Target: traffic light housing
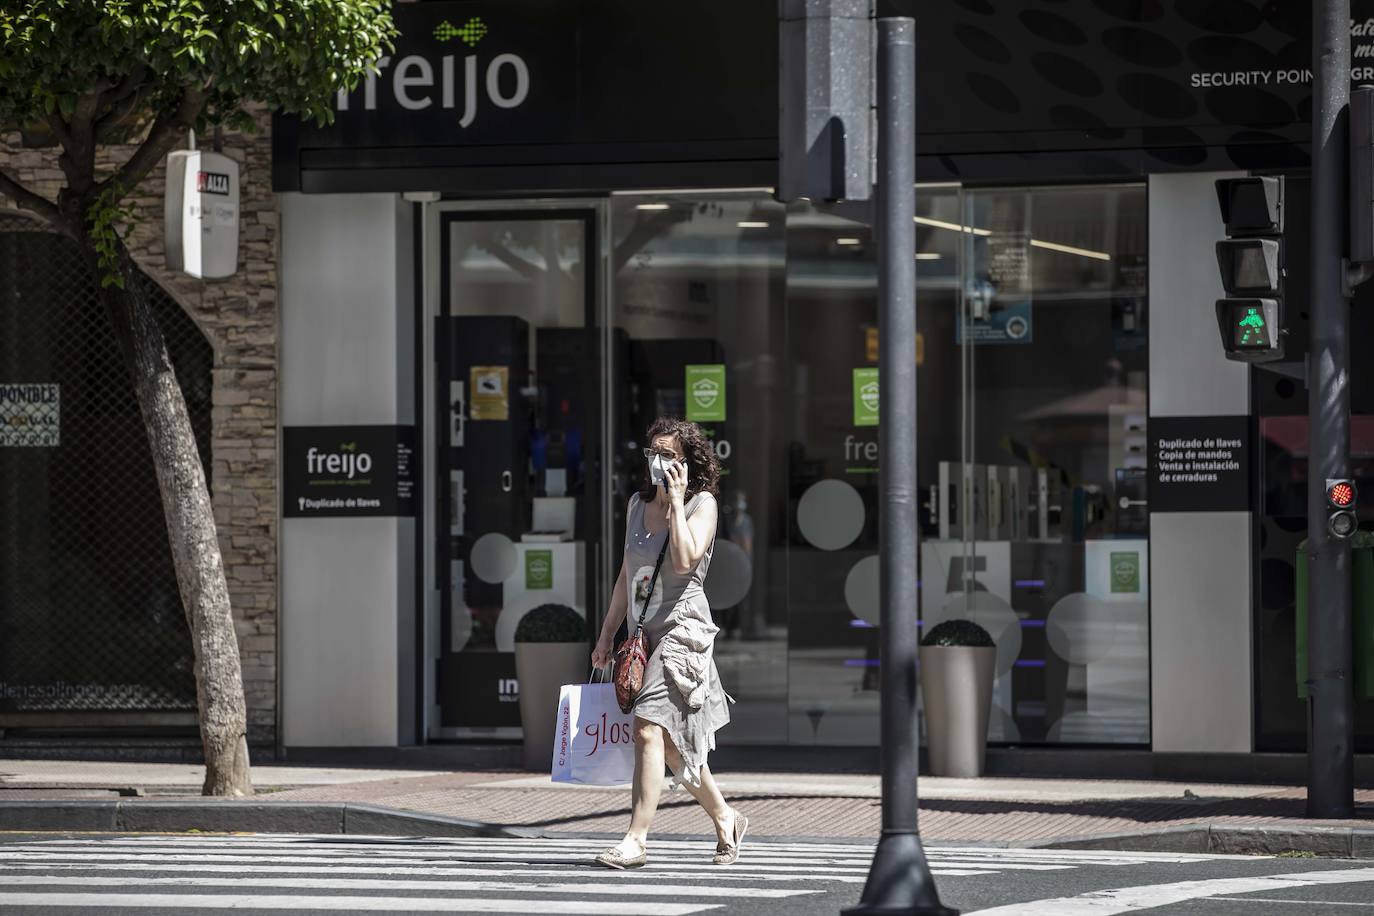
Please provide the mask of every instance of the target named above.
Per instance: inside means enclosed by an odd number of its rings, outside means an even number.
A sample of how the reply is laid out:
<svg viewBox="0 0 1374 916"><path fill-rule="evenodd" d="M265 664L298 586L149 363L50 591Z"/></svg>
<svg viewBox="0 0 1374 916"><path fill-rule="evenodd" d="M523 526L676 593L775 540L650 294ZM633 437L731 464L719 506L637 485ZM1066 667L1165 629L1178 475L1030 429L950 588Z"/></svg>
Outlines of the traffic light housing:
<svg viewBox="0 0 1374 916"><path fill-rule="evenodd" d="M1216 242L1216 256L1223 287L1228 297L1216 301L1215 310L1224 351L1229 359L1253 363L1281 360L1284 356L1283 299L1284 180L1280 177L1258 176L1217 180L1216 190L1227 239Z"/></svg>
<svg viewBox="0 0 1374 916"><path fill-rule="evenodd" d="M1333 536L1344 539L1352 536L1358 527L1358 520L1356 506L1358 495L1354 479L1328 478L1325 483L1326 498L1328 507L1331 511L1328 521L1328 529Z"/></svg>

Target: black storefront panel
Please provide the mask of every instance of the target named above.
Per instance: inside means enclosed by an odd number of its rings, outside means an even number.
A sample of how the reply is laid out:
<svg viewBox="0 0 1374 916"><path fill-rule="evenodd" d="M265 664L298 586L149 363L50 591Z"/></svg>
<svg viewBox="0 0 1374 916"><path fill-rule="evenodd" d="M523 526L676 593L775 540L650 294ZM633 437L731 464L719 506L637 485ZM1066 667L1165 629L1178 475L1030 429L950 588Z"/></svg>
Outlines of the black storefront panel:
<svg viewBox="0 0 1374 916"><path fill-rule="evenodd" d="M331 127L315 127L281 116L274 123L274 186L278 191L446 190L484 193L678 186L771 185L775 179L777 120L777 20L774 0L682 5L596 0L570 5L543 0L461 1L398 5L394 12L402 35L377 76L350 93ZM918 145L923 177L1022 177L1048 160L1081 177L1209 167L1276 167L1305 165L1311 82L1308 3L1265 0L1067 0L1053 4L978 0L880 2L879 13L915 15L918 26ZM1374 82L1374 0L1354 0L1351 27L1354 82Z"/></svg>
<svg viewBox="0 0 1374 916"><path fill-rule="evenodd" d="M776 41L757 42L775 28L775 3L754 1L706 6L591 2L564 4L535 0L495 3L465 1L398 5L393 13L401 34L380 75L353 91L332 126L320 128L280 115L274 123L275 190L414 190L422 187L460 187L494 192L574 186L590 178L605 186L633 185L636 173L623 170L626 164L641 163L648 179L682 177L690 186L728 161L744 165L729 174L771 183L776 133ZM344 172L366 170L370 180L350 180Z"/></svg>

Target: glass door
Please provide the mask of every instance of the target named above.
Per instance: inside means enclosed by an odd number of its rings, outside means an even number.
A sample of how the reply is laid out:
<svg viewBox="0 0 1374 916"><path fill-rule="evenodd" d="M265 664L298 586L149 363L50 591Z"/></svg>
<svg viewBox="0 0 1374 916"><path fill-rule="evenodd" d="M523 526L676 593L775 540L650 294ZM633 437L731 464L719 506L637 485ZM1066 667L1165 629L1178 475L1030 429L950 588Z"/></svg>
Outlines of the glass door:
<svg viewBox="0 0 1374 916"><path fill-rule="evenodd" d="M989 631L999 647L990 740L1002 742L1140 744L1149 742L1148 514L1145 500L1147 377L1145 189L1137 184L1091 187L936 190L918 197L918 281L921 306L920 453L930 512L921 551L923 628L954 618L972 619Z"/></svg>
<svg viewBox="0 0 1374 916"><path fill-rule="evenodd" d="M602 508L600 473L602 351L595 313L595 212L590 210L447 212L440 216L440 294L436 333L437 481L436 567L440 578L440 640L437 686L438 736L511 738L519 735L518 687L513 654L515 630L524 614L543 605L564 605L592 622L599 602L596 572Z"/></svg>

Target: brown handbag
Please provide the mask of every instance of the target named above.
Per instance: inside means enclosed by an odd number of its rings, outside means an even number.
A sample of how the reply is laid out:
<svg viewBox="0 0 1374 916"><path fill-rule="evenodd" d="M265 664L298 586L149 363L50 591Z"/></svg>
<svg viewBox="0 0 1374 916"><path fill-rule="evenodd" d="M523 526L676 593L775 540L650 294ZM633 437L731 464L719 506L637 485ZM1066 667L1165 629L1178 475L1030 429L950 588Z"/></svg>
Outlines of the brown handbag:
<svg viewBox="0 0 1374 916"><path fill-rule="evenodd" d="M644 676L648 661L643 633L644 622L668 544L666 538L656 563L634 632L618 649L615 656L615 669L613 681L618 704L622 712L627 714L631 712L643 687Z"/></svg>

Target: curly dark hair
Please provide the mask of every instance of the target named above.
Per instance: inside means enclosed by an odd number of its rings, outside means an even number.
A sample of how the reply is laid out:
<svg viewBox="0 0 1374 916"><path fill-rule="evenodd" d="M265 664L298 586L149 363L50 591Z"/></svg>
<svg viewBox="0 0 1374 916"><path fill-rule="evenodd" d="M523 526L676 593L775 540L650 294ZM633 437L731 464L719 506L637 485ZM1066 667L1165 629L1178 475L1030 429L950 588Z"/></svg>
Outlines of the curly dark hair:
<svg viewBox="0 0 1374 916"><path fill-rule="evenodd" d="M696 423L673 417L659 417L650 424L646 432L645 444L651 444L657 438L663 436L674 436L680 444L688 466L688 478L687 497L691 498L701 492L708 492L714 496L718 496L720 465L711 440ZM641 501L650 502L655 496L655 487L649 480L646 468L644 484L640 492Z"/></svg>

